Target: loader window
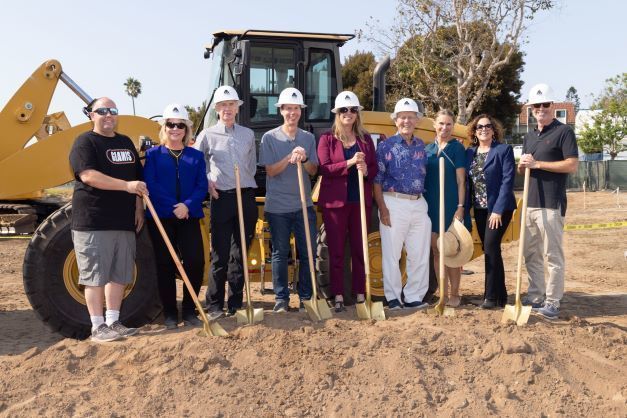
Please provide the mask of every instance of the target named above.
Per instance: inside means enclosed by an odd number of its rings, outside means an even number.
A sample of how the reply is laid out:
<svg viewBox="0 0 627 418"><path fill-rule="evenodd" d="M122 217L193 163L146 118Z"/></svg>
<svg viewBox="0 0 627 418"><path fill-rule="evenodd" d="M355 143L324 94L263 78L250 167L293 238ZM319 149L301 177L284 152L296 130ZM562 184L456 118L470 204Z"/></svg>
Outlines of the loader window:
<svg viewBox="0 0 627 418"><path fill-rule="evenodd" d="M280 93L284 88L296 86L295 53L294 49L289 47L252 46L250 58L250 99L247 103L250 107L250 121L254 122L281 121L281 116L276 104Z"/></svg>
<svg viewBox="0 0 627 418"><path fill-rule="evenodd" d="M307 106L307 114L306 118L308 121L319 120L332 120L332 115L331 110L333 107L335 93L333 90L336 85L335 70L333 67L333 56L331 50L310 49L309 63L306 75L306 83L305 102Z"/></svg>

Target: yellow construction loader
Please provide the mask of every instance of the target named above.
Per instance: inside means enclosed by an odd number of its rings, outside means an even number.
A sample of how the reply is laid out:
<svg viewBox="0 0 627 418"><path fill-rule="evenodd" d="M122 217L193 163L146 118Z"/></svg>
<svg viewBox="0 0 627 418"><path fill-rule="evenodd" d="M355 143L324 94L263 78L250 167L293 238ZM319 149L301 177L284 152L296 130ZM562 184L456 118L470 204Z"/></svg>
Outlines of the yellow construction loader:
<svg viewBox="0 0 627 418"><path fill-rule="evenodd" d="M93 99L64 73L59 61L51 60L42 64L13 96L0 114L0 227L7 233L29 232L37 221L41 221L28 246L23 267L25 291L37 315L53 329L68 337L83 338L89 335L90 322L78 276L70 231L71 205L42 199L41 190L64 184L73 180L68 160L70 147L77 135L92 128L89 122L71 127L63 112L47 115L48 107L57 84L60 79L87 104ZM281 116L274 105L281 90L287 87L295 87L302 91L307 105L300 126L318 137L332 126L334 98L342 89L339 48L355 35L249 30L217 31L204 53L208 61L208 110L199 129L216 123L218 117L212 109L213 94L218 86L226 84L233 86L244 101L237 123L252 128L258 141L264 132L281 124ZM135 279L127 288L120 318L130 326L139 326L152 321L159 315L161 308L156 291L156 275L151 243L145 230L138 237ZM269 230L263 220L263 203L265 192L265 171L260 167L255 178L259 187L257 191L260 218L248 260L251 281L259 282L263 291L265 281L271 281L269 258ZM375 70L375 111L362 113L364 124L377 142L395 133L395 128L383 105L385 97L384 73L388 63L383 62ZM133 116L119 116L118 131L132 138L140 150L158 137L159 126L151 120ZM377 217L374 218L369 238L372 295L383 296L380 248ZM324 225L319 221L317 260L319 286L324 295L329 280ZM432 120L423 117L415 133L429 143L435 137ZM202 224L204 248L209 249L209 223L206 217ZM454 136L466 140L465 126L455 125ZM513 220L505 240L517 239L518 233ZM290 271L293 278L298 267L295 261ZM209 269L209 251L206 251L206 273ZM478 243L475 247L475 257L482 253Z"/></svg>

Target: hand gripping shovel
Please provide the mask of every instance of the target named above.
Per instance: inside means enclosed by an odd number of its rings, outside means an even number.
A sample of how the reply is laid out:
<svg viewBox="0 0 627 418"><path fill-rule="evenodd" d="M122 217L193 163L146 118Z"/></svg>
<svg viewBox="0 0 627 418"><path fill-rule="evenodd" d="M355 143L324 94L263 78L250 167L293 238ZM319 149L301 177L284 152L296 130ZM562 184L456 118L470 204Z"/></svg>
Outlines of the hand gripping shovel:
<svg viewBox="0 0 627 418"><path fill-rule="evenodd" d="M445 172L444 169L444 158L440 156L439 161L439 238L438 236L439 244L439 301L433 308L428 310L428 313L437 315L454 316L454 309L446 306L444 284L446 279L444 259L444 248L445 218L444 193Z"/></svg>
<svg viewBox="0 0 627 418"><path fill-rule="evenodd" d="M358 170L358 174L360 197L361 233L365 272L365 281L366 293L364 302L356 304L357 316L362 319L386 320L382 302L372 302L371 298L370 281L370 270L368 246L368 239L366 219L364 189L363 173Z"/></svg>
<svg viewBox="0 0 627 418"><path fill-rule="evenodd" d="M523 200L520 219L521 219L518 256L517 265L517 274L516 291L515 304L505 306L501 320L502 324L512 320L519 326L521 326L527 323L531 312L531 306L522 306L521 299L522 263L525 235L526 225L526 217L528 198L528 190L530 174L530 168L526 167L524 181Z"/></svg>
<svg viewBox="0 0 627 418"><path fill-rule="evenodd" d="M152 204L148 196L143 194L143 198L157 226L164 241L187 288L191 296L203 322L203 329L198 335L211 336L227 336L228 334L218 322L210 322L207 317L204 310L200 304L194 290L184 269L168 237Z"/></svg>
<svg viewBox="0 0 627 418"><path fill-rule="evenodd" d="M319 300L317 296L317 287L311 242L311 238L307 208L307 203L305 197L302 169L302 165L300 161L297 162L297 168L301 202L304 224L309 264L310 275L312 287L312 298L308 301L302 301L309 316L312 321L319 321L332 318L331 312L327 303L325 300Z"/></svg>
<svg viewBox="0 0 627 418"><path fill-rule="evenodd" d="M237 205L238 211L239 223L242 257L242 261L245 281L246 309L240 309L235 314L238 324L253 324L262 321L264 316L263 309L260 308L254 309L251 302L249 277L247 255L247 249L245 235L246 235L243 218L243 207L242 202L239 169L237 163L234 168L235 172Z"/></svg>

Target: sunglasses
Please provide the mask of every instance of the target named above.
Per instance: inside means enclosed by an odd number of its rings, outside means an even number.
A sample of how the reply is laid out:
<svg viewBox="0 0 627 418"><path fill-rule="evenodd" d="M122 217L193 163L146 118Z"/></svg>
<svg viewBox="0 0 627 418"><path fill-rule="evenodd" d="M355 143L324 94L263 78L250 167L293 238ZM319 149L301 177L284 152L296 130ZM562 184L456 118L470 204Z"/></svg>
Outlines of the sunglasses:
<svg viewBox="0 0 627 418"><path fill-rule="evenodd" d="M110 108L106 107L103 107L95 109L94 108L93 112L98 114L99 115L104 116L108 113L113 116L119 115L118 114L118 109L113 107Z"/></svg>
<svg viewBox="0 0 627 418"><path fill-rule="evenodd" d="M341 107L343 108L339 108L338 110L340 114L344 114L348 112L355 114L356 114L359 112L359 108L357 107Z"/></svg>
<svg viewBox="0 0 627 418"><path fill-rule="evenodd" d="M491 129L493 128L493 124L489 123L484 125L478 124L476 126L476 131L479 131L485 129Z"/></svg>
<svg viewBox="0 0 627 418"><path fill-rule="evenodd" d="M174 129L175 127L179 129L185 129L187 125L185 123L181 122L179 123L167 122L166 121L165 126L170 129Z"/></svg>
<svg viewBox="0 0 627 418"><path fill-rule="evenodd" d="M545 108L549 108L551 105L550 101L545 103L541 103L533 104L533 108L538 109L542 107Z"/></svg>

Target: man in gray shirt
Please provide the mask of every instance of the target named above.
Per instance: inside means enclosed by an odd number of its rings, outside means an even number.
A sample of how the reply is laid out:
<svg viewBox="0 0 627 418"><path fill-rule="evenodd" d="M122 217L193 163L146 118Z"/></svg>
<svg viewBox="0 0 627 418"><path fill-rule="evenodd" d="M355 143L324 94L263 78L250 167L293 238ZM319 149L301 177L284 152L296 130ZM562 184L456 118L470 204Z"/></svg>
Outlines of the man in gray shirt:
<svg viewBox="0 0 627 418"><path fill-rule="evenodd" d="M236 124L235 119L242 102L233 86L221 86L216 91L214 98L214 107L220 119L217 124L202 131L193 146L203 152L205 156L211 201L210 209L211 241L211 275L206 297L206 301L211 319L218 319L223 313L225 294L225 282L228 281L227 315L232 315L242 307L244 282L242 253L238 215L234 166L239 166L246 245L249 247L253 237L258 216L254 190L257 186L254 177L256 170L256 155L254 134L252 130Z"/></svg>
<svg viewBox="0 0 627 418"><path fill-rule="evenodd" d="M298 290L301 303L311 298L312 292L303 214L300 201L300 192L298 181L297 162L301 162L304 172L305 194L307 201L311 240L316 242L316 218L311 197L311 183L308 175L315 175L318 167L315 139L312 134L297 127L304 106L302 94L296 88L287 88L281 92L277 103L284 120L283 125L267 132L262 136L259 165L266 167L266 188L265 215L270 227L272 247L272 276L276 302L274 308L274 312L287 312L289 304L288 271L288 255L290 251L290 234L294 233L299 260Z"/></svg>

